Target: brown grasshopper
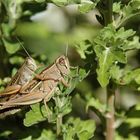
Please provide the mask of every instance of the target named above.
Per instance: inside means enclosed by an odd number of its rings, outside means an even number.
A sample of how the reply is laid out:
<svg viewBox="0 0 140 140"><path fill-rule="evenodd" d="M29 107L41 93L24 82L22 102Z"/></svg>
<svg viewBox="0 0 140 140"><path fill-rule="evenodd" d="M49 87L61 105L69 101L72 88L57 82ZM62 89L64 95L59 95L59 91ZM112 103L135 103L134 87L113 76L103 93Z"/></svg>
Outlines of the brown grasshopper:
<svg viewBox="0 0 140 140"><path fill-rule="evenodd" d="M56 59L55 63L50 66L46 68L37 76L26 85L21 87L20 91L16 94L20 94L20 96L16 98L11 98L7 101L3 102L0 102L1 108L0 106L0 110L11 107L17 106L30 105L41 101L44 100L44 103L47 109L46 101L47 102L48 102L55 92L60 81L66 88L68 85L66 81L64 80L64 76L68 75L70 71L70 68L68 58L63 55Z"/></svg>
<svg viewBox="0 0 140 140"><path fill-rule="evenodd" d="M18 92L21 88L21 87L29 82L33 76L34 73L37 68L37 66L35 62L31 57L27 57L25 60L25 61L21 67L12 78L10 82L3 92L0 95L0 96L4 96L13 94Z"/></svg>
<svg viewBox="0 0 140 140"><path fill-rule="evenodd" d="M37 66L35 62L24 47L23 45L17 37L16 38L16 39L19 43L22 48L23 48L25 52L28 56L25 60L21 67L12 78L10 82L6 88L2 93L1 95L0 93L0 97L3 96L5 96L11 94L17 93L21 88L21 87L29 82L33 76L34 73L35 75L35 71L37 68Z"/></svg>
<svg viewBox="0 0 140 140"><path fill-rule="evenodd" d="M31 57L27 57L24 62L20 68L12 78L10 82L7 86L5 90L0 94L1 100L2 101L10 100L11 98L19 96L20 95L16 94L21 88L21 87L29 82L32 78L34 73L37 68L37 66L35 62ZM9 110L4 110L1 112L0 113L0 118L2 118L8 115L10 115L20 111L22 109L18 108L12 108Z"/></svg>

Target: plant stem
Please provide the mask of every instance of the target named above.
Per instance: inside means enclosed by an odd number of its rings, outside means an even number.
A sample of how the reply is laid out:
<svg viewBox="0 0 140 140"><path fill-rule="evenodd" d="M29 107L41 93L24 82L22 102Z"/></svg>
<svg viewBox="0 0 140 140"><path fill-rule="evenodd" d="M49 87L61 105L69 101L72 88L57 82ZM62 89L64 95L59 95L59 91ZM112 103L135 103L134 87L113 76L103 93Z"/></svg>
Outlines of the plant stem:
<svg viewBox="0 0 140 140"><path fill-rule="evenodd" d="M105 26L106 26L111 23L112 23L113 9L113 0L106 0L102 2L106 3L105 4L105 8L106 7L104 11L103 12L104 17L105 21Z"/></svg>
<svg viewBox="0 0 140 140"><path fill-rule="evenodd" d="M108 23L112 23L112 19L113 11L113 0L107 0L108 6Z"/></svg>
<svg viewBox="0 0 140 140"><path fill-rule="evenodd" d="M115 132L114 127L115 119L114 114L115 108L114 108L115 92L115 88L113 87L111 81L110 83L107 87L107 110L108 108L106 115L106 140L113 140L114 138L114 134ZM105 24L106 26L111 23L112 23L113 9L113 0L106 0L106 7L107 11L105 17Z"/></svg>
<svg viewBox="0 0 140 140"><path fill-rule="evenodd" d="M115 133L114 126L115 119L114 114L114 109L115 111L114 107L115 93L115 92L114 88L109 85L107 88L107 108L108 110L106 114L106 140L113 140L114 138L114 131Z"/></svg>
<svg viewBox="0 0 140 140"><path fill-rule="evenodd" d="M57 135L58 137L61 132L62 119L62 114L59 114L57 117Z"/></svg>

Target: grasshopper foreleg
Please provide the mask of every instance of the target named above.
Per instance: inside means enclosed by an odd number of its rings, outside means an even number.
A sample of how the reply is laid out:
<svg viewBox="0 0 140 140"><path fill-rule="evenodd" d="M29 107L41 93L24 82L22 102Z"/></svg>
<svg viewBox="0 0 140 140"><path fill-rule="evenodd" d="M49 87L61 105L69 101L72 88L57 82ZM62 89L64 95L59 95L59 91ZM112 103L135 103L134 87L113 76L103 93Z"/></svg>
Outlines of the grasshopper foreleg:
<svg viewBox="0 0 140 140"><path fill-rule="evenodd" d="M66 82L64 78L62 77L60 81L61 81L61 82L65 87L69 87L70 85Z"/></svg>

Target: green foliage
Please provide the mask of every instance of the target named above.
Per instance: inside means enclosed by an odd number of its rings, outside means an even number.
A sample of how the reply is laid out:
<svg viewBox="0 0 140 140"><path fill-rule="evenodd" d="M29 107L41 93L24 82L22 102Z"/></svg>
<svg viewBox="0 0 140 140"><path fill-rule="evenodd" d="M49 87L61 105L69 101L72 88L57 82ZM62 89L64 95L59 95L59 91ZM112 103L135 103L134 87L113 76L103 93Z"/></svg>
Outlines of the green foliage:
<svg viewBox="0 0 140 140"><path fill-rule="evenodd" d="M90 0L81 0L81 3L78 8L79 8L79 11L83 13L87 13L88 12L94 8L95 8L95 7L97 3L94 2Z"/></svg>
<svg viewBox="0 0 140 140"><path fill-rule="evenodd" d="M24 61L26 54L21 45L22 44L28 52L36 61L39 68L36 73L41 72L43 68L51 64L60 55L65 54L68 45L68 55L70 62L73 67L69 75L65 77L70 86L65 88L60 82L58 85L59 90L55 92L45 106L43 101L30 106L21 108L22 111L0 120L0 139L7 140L11 139L30 140L80 140L88 140L93 139L100 140L105 139L104 133L105 133L107 113L114 107L108 105L106 99L109 91L117 94L114 110L115 122L115 140L138 140L140 137L139 133L140 127L140 108L139 101L140 79L140 71L139 52L140 46L139 37L140 33L139 29L140 5L140 0L119 1L89 0L52 0L48 1L42 0L1 0L0 5L0 57L0 91L3 91L8 84L11 78L20 67ZM0 110L0 118L3 118L4 113L10 110ZM63 27L62 31L56 30Z"/></svg>
<svg viewBox="0 0 140 140"><path fill-rule="evenodd" d="M130 39L135 33L134 31L130 29L125 31L124 28L120 28L117 32L115 29L112 25L109 25L109 26L100 31L99 35L94 39L94 44L93 48L99 60L98 65L99 65L97 71L98 76L98 80L102 87L104 87L109 84L109 80L111 77L111 72L110 74L111 67L117 63L127 63L127 51L134 49L138 49L140 48L140 44L138 41L138 37L136 36L133 37L131 42Z"/></svg>
<svg viewBox="0 0 140 140"><path fill-rule="evenodd" d="M40 104L38 103L36 104L31 106L31 110L28 112L26 114L24 121L24 125L28 127L39 122L46 120L47 114L47 113L44 107L40 106Z"/></svg>
<svg viewBox="0 0 140 140"><path fill-rule="evenodd" d="M138 16L139 16L140 12L139 9L140 11L140 1L138 0L131 0L130 2L125 5L121 4L121 2L115 3L114 3L113 7L113 11L118 14L118 16L116 20L114 20L114 25L117 27L123 26L133 19L134 18Z"/></svg>
<svg viewBox="0 0 140 140"><path fill-rule="evenodd" d="M100 103L100 101L94 98L92 98L88 100L87 103L86 110L90 109L89 108L89 107L93 107L98 110L100 110L98 111L104 114L106 110L106 106L104 104Z"/></svg>
<svg viewBox="0 0 140 140"><path fill-rule="evenodd" d="M77 119L70 118L67 122L63 127L64 136L63 139L66 140L73 140L77 138L80 140L89 140L93 135L93 133L95 129L95 124L93 120L91 120L83 121L77 118Z"/></svg>
<svg viewBox="0 0 140 140"><path fill-rule="evenodd" d="M66 5L75 4L78 8L78 10L82 13L86 13L90 11L95 8L95 7L99 1L100 0L95 0L94 2L91 0L53 0L51 1L57 5L62 6Z"/></svg>
<svg viewBox="0 0 140 140"><path fill-rule="evenodd" d="M12 54L16 53L19 49L20 48L19 43L13 43L15 44L10 43L4 39L3 38L3 42L7 52L10 54Z"/></svg>

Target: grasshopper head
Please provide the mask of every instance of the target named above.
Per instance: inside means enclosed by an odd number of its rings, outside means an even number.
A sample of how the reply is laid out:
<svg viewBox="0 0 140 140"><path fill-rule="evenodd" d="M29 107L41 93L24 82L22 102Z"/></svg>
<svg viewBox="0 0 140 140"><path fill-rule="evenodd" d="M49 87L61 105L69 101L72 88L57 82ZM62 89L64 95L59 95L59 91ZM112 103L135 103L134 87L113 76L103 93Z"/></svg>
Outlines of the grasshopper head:
<svg viewBox="0 0 140 140"><path fill-rule="evenodd" d="M31 57L27 57L25 61L26 61L26 65L30 70L35 71L37 68L37 66L35 62Z"/></svg>
<svg viewBox="0 0 140 140"><path fill-rule="evenodd" d="M68 75L70 71L70 67L68 58L65 56L63 55L59 57L56 59L56 65L62 75Z"/></svg>

